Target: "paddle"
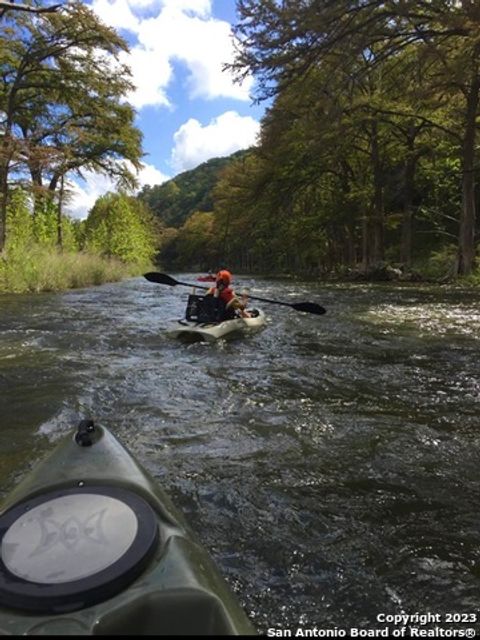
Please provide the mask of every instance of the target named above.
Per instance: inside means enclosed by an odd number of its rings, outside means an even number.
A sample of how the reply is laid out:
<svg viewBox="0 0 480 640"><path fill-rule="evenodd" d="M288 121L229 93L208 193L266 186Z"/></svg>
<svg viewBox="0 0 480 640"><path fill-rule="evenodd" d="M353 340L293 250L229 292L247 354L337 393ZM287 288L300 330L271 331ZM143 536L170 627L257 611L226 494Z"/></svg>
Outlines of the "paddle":
<svg viewBox="0 0 480 640"><path fill-rule="evenodd" d="M274 300L248 295L248 298L278 305L288 306L296 310L317 315L322 315L326 313L326 309L315 303L308 302L290 303ZM208 290L211 287L205 287L194 284L178 281L166 274L155 272L151 272L144 274L144 277L151 282L173 286L180 285Z"/></svg>

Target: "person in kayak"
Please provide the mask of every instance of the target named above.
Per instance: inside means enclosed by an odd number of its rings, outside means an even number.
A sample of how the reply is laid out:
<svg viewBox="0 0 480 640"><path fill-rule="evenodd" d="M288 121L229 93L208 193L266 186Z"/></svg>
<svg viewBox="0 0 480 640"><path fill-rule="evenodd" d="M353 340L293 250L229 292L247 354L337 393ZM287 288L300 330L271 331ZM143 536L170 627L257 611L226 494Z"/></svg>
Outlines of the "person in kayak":
<svg viewBox="0 0 480 640"><path fill-rule="evenodd" d="M197 280L201 282L216 282L216 277L214 273L210 270L209 271L207 275L205 275L197 277Z"/></svg>
<svg viewBox="0 0 480 640"><path fill-rule="evenodd" d="M217 274L215 287L210 288L205 295L208 296L212 296L220 301L224 309L222 316L222 320L232 319L239 315L242 317L250 317L250 315L246 308L247 303L245 298L241 301L235 294L231 287L232 275L228 270L222 269Z"/></svg>

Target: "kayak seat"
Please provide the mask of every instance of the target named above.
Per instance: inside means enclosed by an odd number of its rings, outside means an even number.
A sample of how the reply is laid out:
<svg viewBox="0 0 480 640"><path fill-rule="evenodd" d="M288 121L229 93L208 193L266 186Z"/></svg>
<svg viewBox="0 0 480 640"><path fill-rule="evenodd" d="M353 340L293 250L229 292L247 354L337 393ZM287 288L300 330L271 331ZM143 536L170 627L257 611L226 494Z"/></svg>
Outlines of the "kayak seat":
<svg viewBox="0 0 480 640"><path fill-rule="evenodd" d="M201 323L211 323L220 322L225 319L225 306L223 302L213 296L201 296L193 294L190 294L187 301L186 320Z"/></svg>

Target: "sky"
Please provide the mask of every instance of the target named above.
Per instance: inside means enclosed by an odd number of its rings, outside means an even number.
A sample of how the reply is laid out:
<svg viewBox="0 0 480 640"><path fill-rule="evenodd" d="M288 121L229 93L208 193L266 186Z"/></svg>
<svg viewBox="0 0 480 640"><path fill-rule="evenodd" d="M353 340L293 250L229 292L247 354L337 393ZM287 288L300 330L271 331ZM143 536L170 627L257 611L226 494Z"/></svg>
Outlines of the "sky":
<svg viewBox="0 0 480 640"><path fill-rule="evenodd" d="M231 73L222 71L222 64L233 61L232 26L236 21L235 0L84 0L105 23L115 28L129 42L130 52L121 60L127 62L132 72L132 80L136 88L127 98L137 111L136 124L143 133L143 168L137 177L141 186L159 184L214 157L227 156L236 151L255 144L265 106L252 104L253 78L247 77L242 84L235 83ZM84 182L74 184L74 195L68 212L75 218L85 218L97 197L115 188L110 178L87 171Z"/></svg>

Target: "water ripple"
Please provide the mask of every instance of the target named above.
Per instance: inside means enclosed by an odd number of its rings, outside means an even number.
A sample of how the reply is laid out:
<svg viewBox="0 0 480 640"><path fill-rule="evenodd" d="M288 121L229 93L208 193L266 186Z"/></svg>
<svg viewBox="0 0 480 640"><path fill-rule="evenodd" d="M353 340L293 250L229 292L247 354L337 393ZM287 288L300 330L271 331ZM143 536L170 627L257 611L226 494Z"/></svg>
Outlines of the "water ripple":
<svg viewBox="0 0 480 640"><path fill-rule="evenodd" d="M140 279L67 293L0 298L0 408L2 415L0 466L5 491L80 418L88 415L110 428L163 484L217 562L262 634L269 628L376 626L377 613L477 610L480 603L480 567L478 507L480 500L478 477L480 375L478 365L480 326L480 293L476 291L364 285L322 285L278 280L239 278L239 287L248 286L252 295L287 301L317 301L329 310L322 318L264 304L269 324L262 333L211 344L182 344L166 338L165 327L183 313L188 288L157 286ZM181 281L193 281L197 274L181 274Z"/></svg>

